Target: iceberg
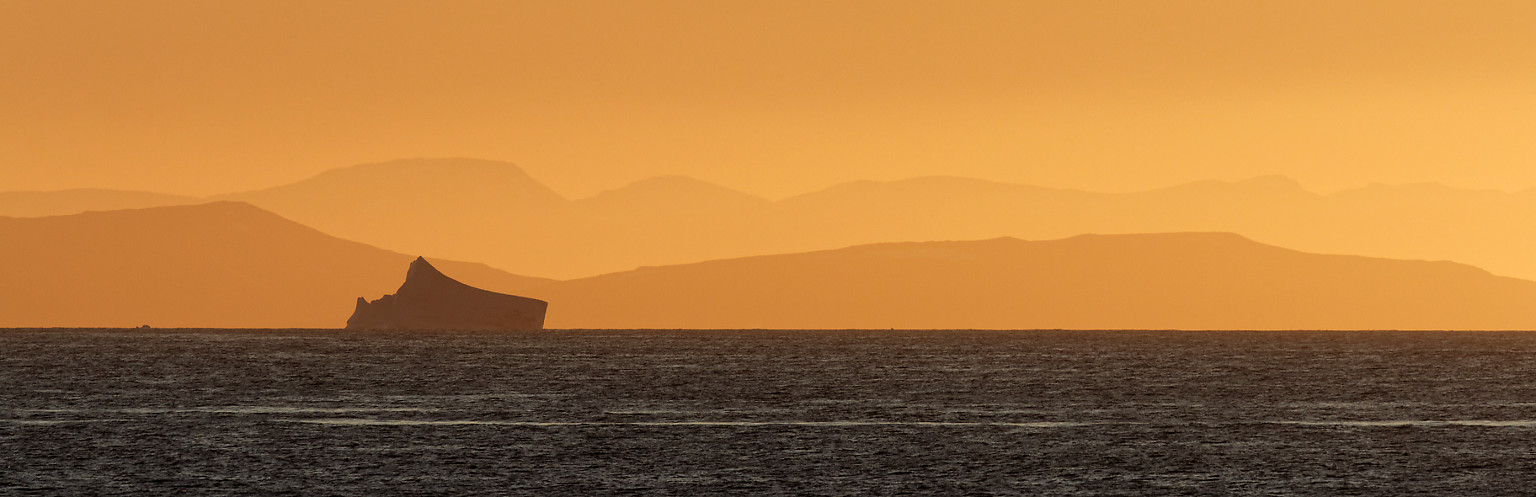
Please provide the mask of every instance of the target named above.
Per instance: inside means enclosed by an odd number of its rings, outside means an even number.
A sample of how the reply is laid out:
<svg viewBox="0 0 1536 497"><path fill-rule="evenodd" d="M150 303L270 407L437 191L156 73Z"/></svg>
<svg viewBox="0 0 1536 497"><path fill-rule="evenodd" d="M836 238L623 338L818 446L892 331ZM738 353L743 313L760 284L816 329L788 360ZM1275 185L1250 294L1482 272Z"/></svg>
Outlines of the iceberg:
<svg viewBox="0 0 1536 497"><path fill-rule="evenodd" d="M548 304L540 300L488 291L467 285L444 275L423 258L419 257L410 264L405 281L395 293L373 301L360 297L357 301L355 311L347 321L346 330L542 330Z"/></svg>

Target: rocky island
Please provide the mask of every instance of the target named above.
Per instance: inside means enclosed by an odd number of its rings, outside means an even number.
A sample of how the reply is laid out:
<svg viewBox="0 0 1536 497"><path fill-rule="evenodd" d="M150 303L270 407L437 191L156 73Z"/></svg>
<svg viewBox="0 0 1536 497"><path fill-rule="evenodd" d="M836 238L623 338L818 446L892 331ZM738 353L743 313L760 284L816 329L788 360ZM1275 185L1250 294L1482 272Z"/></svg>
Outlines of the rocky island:
<svg viewBox="0 0 1536 497"><path fill-rule="evenodd" d="M405 281L395 293L370 302L364 298L358 298L355 311L347 321L346 330L542 330L548 303L540 300L482 290L462 283L444 275L423 258L419 257L409 265Z"/></svg>

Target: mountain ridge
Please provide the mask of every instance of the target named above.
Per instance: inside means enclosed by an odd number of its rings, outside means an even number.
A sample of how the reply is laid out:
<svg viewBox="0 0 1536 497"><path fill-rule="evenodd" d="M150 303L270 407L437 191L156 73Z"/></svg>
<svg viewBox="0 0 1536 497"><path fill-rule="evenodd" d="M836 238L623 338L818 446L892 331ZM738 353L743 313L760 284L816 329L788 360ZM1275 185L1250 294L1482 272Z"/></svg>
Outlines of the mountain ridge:
<svg viewBox="0 0 1536 497"><path fill-rule="evenodd" d="M838 249L745 257L638 269L563 281L516 276L478 264L433 260L446 274L475 287L549 302L548 328L753 328L1350 329L1536 329L1536 282L1498 276L1465 264L1316 254L1264 244L1233 233L1155 233L1151 234L1087 234L1054 240L992 239L863 244ZM244 202L214 203L33 218L0 218L0 260L9 261L0 284L0 326L340 327L357 298L389 294L412 257L329 235Z"/></svg>
<svg viewBox="0 0 1536 497"><path fill-rule="evenodd" d="M944 176L846 183L773 201L682 175L651 178L584 198L569 199L542 185L513 163L468 159L413 159L352 166L276 188L219 197L248 201L325 232L401 252L434 254L453 259L483 261L516 273L569 279L645 267L743 256L788 253L881 242L987 238L1008 235L1032 239L1060 238L1086 232L1113 233L1221 231L1242 233L1258 241L1321 253L1344 253L1403 259L1446 259L1467 262L1500 274L1536 278L1536 205L1536 195L1415 185L1366 187L1327 194L1314 194L1286 176L1270 175L1239 181L1203 181L1132 193L1101 193Z"/></svg>
<svg viewBox="0 0 1536 497"><path fill-rule="evenodd" d="M1524 329L1536 325L1536 316L1527 311L1536 303L1536 282L1498 276L1476 267L1448 261L1404 261L1357 256L1313 254L1265 244L1231 233L1161 233L1125 235L1083 235L1057 240L1030 241L1007 237L976 241L894 242L801 253L749 257L640 269L566 281L521 291L551 302L550 328L777 328L1176 329Z"/></svg>

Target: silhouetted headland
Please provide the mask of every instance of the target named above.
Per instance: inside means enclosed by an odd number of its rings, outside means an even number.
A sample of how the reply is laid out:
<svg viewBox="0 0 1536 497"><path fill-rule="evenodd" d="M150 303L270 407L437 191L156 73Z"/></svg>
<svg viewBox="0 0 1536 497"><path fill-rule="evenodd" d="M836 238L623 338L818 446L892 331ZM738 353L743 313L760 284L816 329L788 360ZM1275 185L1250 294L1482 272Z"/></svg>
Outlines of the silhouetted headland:
<svg viewBox="0 0 1536 497"><path fill-rule="evenodd" d="M343 325L353 298L389 294L401 285L400 271L416 257L333 237L248 204L218 201L209 204L112 211L37 218L0 218L0 260L9 262L0 265L0 327L95 327L132 328L146 323L158 328L334 328ZM502 292L541 297L527 290L547 281L517 276L477 263L460 262L427 256L433 265L466 284Z"/></svg>
<svg viewBox="0 0 1536 497"><path fill-rule="evenodd" d="M441 273L423 258L419 257L410 264L405 281L396 293L370 302L360 296L353 315L348 319L346 329L353 330L405 329L418 330L537 330L543 327L547 303L539 300L491 292L463 284Z"/></svg>

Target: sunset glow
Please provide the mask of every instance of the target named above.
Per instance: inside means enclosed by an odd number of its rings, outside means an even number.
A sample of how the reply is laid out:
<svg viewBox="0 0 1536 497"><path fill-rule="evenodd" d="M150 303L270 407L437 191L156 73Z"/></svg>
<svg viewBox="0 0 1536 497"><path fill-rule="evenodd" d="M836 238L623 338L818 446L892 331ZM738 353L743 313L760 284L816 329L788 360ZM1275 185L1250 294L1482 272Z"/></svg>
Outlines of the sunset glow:
<svg viewBox="0 0 1536 497"><path fill-rule="evenodd" d="M938 174L1105 192L1135 191L1210 179L1235 181L1268 174L1286 175L1320 194L1381 183L1433 182L1458 187L1515 191L1536 187L1536 92L1536 4L1523 1L1070 1L866 2L562 1L556 2L176 1L0 2L0 109L0 189L11 191L95 187L207 196L281 185L346 165L416 157L471 157L512 162L562 194L577 199L656 175L681 174L775 200L853 180L891 180Z"/></svg>

